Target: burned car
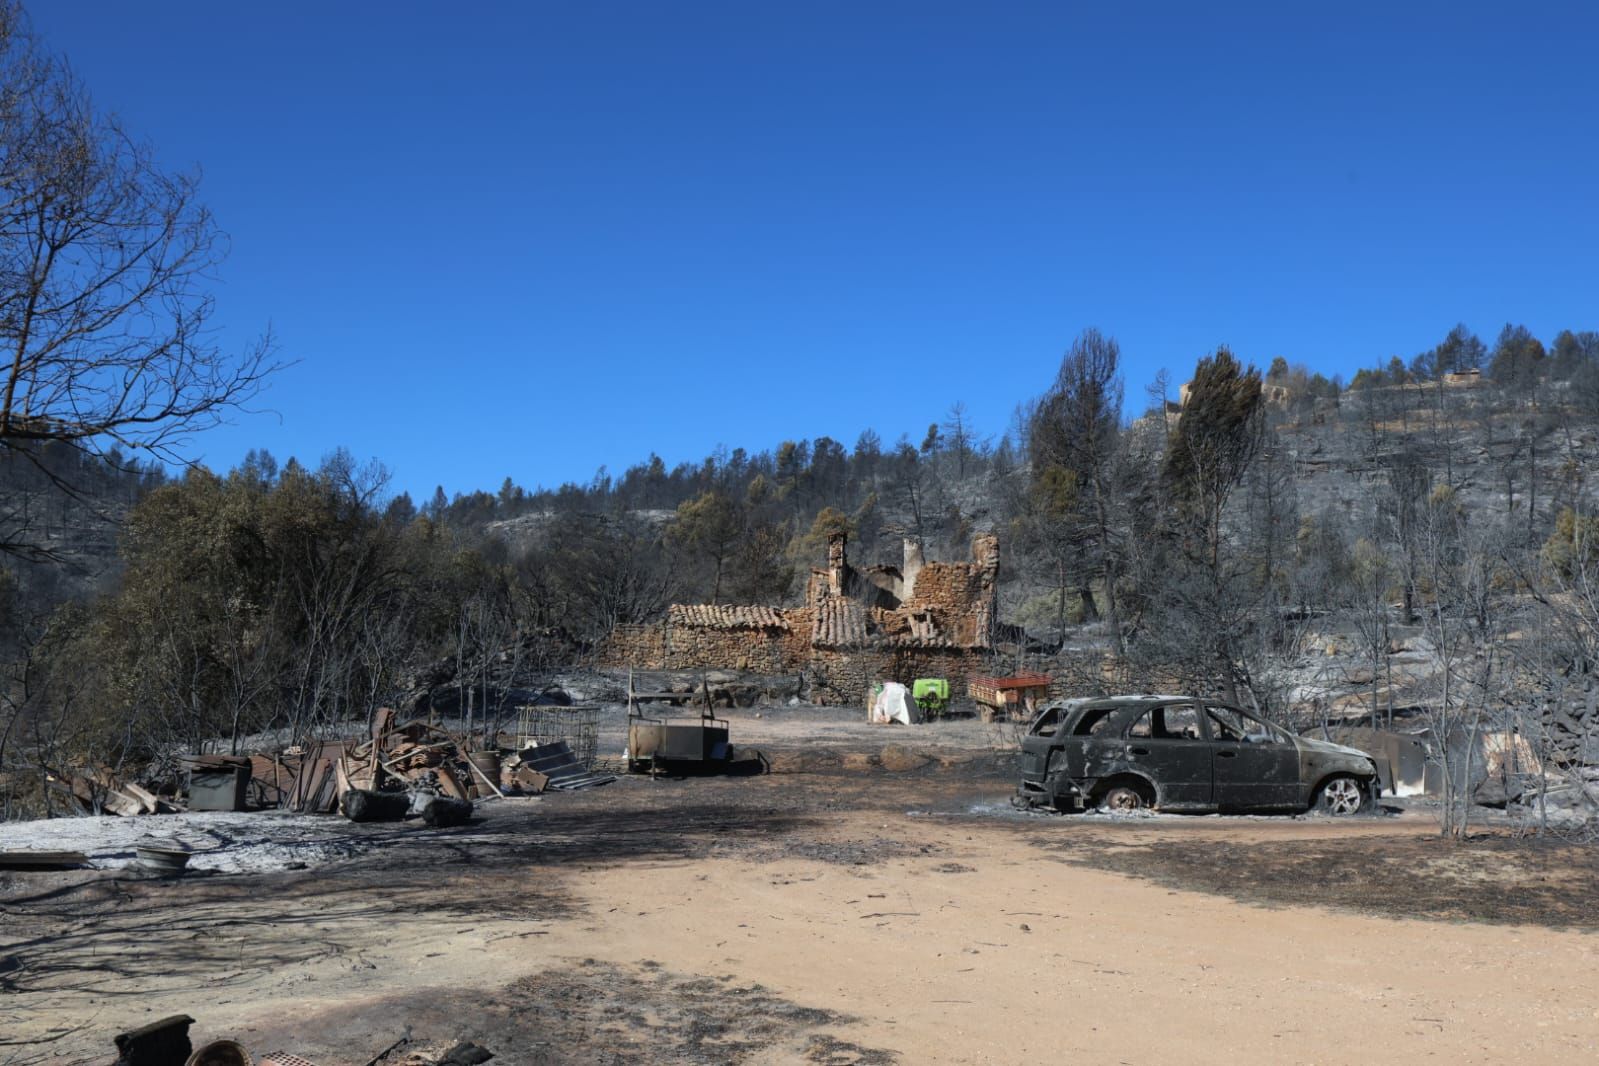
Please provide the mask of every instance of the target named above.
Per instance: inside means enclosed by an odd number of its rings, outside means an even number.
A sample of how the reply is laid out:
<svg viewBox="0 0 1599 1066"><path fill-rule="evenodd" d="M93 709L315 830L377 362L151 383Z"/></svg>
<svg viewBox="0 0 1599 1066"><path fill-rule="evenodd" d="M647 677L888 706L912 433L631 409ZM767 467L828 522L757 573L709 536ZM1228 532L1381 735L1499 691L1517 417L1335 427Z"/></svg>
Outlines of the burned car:
<svg viewBox="0 0 1599 1066"><path fill-rule="evenodd" d="M1095 808L1124 811L1146 808L1188 812L1321 810L1339 816L1369 809L1378 795L1378 769L1371 757L1355 749L1296 735L1225 703L1191 697L1143 695L1072 700L1048 706L1035 718L1021 744L1021 782L1014 801L1018 807L1044 807L1066 812Z"/></svg>

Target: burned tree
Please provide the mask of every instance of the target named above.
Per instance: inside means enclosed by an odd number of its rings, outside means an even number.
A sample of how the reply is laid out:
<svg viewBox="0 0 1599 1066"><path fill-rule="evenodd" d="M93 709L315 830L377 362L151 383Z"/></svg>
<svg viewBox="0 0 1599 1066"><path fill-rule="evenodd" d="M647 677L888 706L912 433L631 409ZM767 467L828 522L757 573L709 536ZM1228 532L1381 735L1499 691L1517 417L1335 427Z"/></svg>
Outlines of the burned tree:
<svg viewBox="0 0 1599 1066"><path fill-rule="evenodd" d="M1219 681L1229 702L1238 703L1238 684L1249 686L1251 674L1243 654L1246 635L1254 628L1263 585L1258 567L1232 544L1225 522L1230 499L1243 482L1262 444L1266 430L1262 400L1262 380L1258 369L1241 365L1227 348L1199 361L1185 398L1182 415L1168 445L1161 481L1166 494L1166 561L1172 576L1155 598L1163 600L1166 640L1162 642L1178 662L1187 663L1197 682L1211 676Z"/></svg>
<svg viewBox="0 0 1599 1066"><path fill-rule="evenodd" d="M1063 359L1054 384L1039 402L1028 425L1033 477L1031 513L1038 519L1035 540L1042 542L1056 565L1060 597L1059 625L1063 626L1068 582L1076 576L1086 617L1093 614L1096 606L1091 584L1100 585L1100 608L1119 649L1122 636L1116 590L1120 571L1120 528L1115 516L1119 498L1114 480L1118 450L1123 385L1119 370L1119 344L1090 328L1078 337Z"/></svg>
<svg viewBox="0 0 1599 1066"><path fill-rule="evenodd" d="M272 367L267 337L238 354L222 350L209 326L214 304L208 277L225 252L225 241L210 213L199 203L197 175L165 172L150 151L113 117L97 111L85 89L62 60L42 50L17 3L0 0L0 461L40 462L41 450L52 442L95 453L115 448L165 459L177 458L186 435L214 424L254 396ZM0 548L19 554L40 553L38 540L16 535Z"/></svg>

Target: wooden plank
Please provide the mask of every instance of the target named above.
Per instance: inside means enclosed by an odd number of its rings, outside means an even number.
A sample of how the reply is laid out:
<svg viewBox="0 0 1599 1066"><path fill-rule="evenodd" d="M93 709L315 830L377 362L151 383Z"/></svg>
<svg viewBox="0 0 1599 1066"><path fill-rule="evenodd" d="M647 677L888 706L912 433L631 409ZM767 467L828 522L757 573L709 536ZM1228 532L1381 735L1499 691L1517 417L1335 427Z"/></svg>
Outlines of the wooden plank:
<svg viewBox="0 0 1599 1066"><path fill-rule="evenodd" d="M490 780L486 773L473 762L469 756L466 760L469 769L499 798L504 799L505 795L500 789L496 783Z"/></svg>
<svg viewBox="0 0 1599 1066"><path fill-rule="evenodd" d="M468 798L466 791L457 778L447 765L441 764L433 769L445 794L451 798L464 800Z"/></svg>
<svg viewBox="0 0 1599 1066"><path fill-rule="evenodd" d="M101 800L102 806L116 815L125 817L139 815L146 812L143 803L131 796L119 791L107 790Z"/></svg>
<svg viewBox="0 0 1599 1066"><path fill-rule="evenodd" d="M314 805L311 809L313 813L332 813L336 811L339 794L337 788L337 777L330 766L324 776Z"/></svg>
<svg viewBox="0 0 1599 1066"><path fill-rule="evenodd" d="M19 870L40 870L63 869L85 865L88 861L85 853L66 851L0 851L0 869Z"/></svg>
<svg viewBox="0 0 1599 1066"><path fill-rule="evenodd" d="M160 804L159 799L152 793L133 783L125 783L122 790L140 801L146 809L146 813L157 814Z"/></svg>
<svg viewBox="0 0 1599 1066"><path fill-rule="evenodd" d="M551 780L548 776L533 769L524 764L515 768L509 772L509 786L520 790L536 794L541 793L549 786Z"/></svg>

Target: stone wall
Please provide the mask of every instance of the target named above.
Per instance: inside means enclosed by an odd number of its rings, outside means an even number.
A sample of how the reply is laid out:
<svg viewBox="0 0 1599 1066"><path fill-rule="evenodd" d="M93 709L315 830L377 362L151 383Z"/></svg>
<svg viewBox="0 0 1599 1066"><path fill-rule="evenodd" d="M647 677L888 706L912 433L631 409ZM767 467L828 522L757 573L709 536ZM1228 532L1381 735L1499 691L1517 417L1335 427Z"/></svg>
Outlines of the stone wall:
<svg viewBox="0 0 1599 1066"><path fill-rule="evenodd" d="M601 645L597 657L600 665L622 668L629 667L644 670L666 669L665 623L617 625Z"/></svg>
<svg viewBox="0 0 1599 1066"><path fill-rule="evenodd" d="M858 706L864 708L873 682L894 679L888 675L892 665L888 654L882 649L845 650L841 649L816 649L806 671L809 684L808 696L811 702L836 706Z"/></svg>
<svg viewBox="0 0 1599 1066"><path fill-rule="evenodd" d="M798 612L786 612L793 628L786 630L714 629L657 624L618 626L600 650L600 664L614 668L661 669L733 669L766 674L806 673L810 684L810 697L814 702L844 706L866 706L873 683L896 681L909 687L919 677L948 678L953 699L966 698L970 674L989 672L990 655L981 649L887 645L850 649L814 648L810 645L808 619L794 619Z"/></svg>
<svg viewBox="0 0 1599 1066"><path fill-rule="evenodd" d="M989 645L990 630L995 620L996 590L999 557L997 538L990 534L981 534L973 538L972 551L973 561L969 563L926 563L921 566L914 584L914 592L904 605L908 611L931 611L934 620L948 638L961 645Z"/></svg>
<svg viewBox="0 0 1599 1066"><path fill-rule="evenodd" d="M967 613L981 600L983 591L979 574L972 565L963 563L943 563L934 562L925 564L918 576L913 595L906 605L910 608L930 608L954 617Z"/></svg>
<svg viewBox="0 0 1599 1066"><path fill-rule="evenodd" d="M786 609L782 614L790 627L783 635L783 658L786 670L799 670L811 659L813 652L811 641L813 614L810 608Z"/></svg>
<svg viewBox="0 0 1599 1066"><path fill-rule="evenodd" d="M731 669L768 674L788 673L797 670L807 656L795 653L795 632L778 628L714 628L677 625L662 623L617 626L600 648L597 662L606 667L648 669ZM805 630L797 635L801 641L808 637L808 615Z"/></svg>
<svg viewBox="0 0 1599 1066"><path fill-rule="evenodd" d="M665 657L668 669L714 668L774 674L787 672L793 668L785 661L785 638L789 631L777 628L751 629L744 628L728 629L669 625L664 627Z"/></svg>
<svg viewBox="0 0 1599 1066"><path fill-rule="evenodd" d="M867 649L817 649L808 667L812 701L842 706L867 706L873 683L894 681L910 688L916 678L944 678L949 681L952 700L961 700L969 697L968 682L971 675L990 672L990 655L979 649L909 647L887 647Z"/></svg>

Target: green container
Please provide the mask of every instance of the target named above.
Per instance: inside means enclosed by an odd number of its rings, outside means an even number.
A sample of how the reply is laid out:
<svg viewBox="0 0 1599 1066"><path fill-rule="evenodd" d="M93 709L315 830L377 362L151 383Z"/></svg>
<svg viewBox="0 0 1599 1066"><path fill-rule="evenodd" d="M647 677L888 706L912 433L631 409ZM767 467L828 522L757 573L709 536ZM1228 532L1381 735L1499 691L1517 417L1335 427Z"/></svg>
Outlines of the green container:
<svg viewBox="0 0 1599 1066"><path fill-rule="evenodd" d="M948 679L917 679L913 682L912 693L914 701L924 710L941 710L948 704L950 689Z"/></svg>

